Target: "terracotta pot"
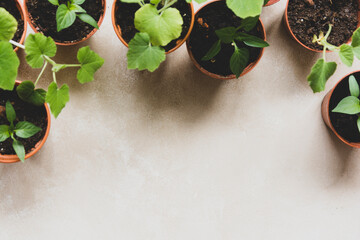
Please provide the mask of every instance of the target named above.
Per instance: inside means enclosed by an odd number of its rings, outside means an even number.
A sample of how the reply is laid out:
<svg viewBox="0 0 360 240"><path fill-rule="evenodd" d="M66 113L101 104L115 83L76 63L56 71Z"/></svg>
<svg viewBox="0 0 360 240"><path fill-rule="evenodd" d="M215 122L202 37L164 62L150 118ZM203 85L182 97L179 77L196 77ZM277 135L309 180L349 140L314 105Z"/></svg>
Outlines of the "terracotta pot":
<svg viewBox="0 0 360 240"><path fill-rule="evenodd" d="M95 34L95 33L98 29L94 28L87 36L79 40L70 42L69 41L63 42L61 42L55 41L56 45L67 46L75 45L80 43L88 39L93 35ZM24 7L27 19L31 28L32 28L35 33L39 32L35 23L32 19L32 18L29 12L28 13L27 4L28 0L24 0ZM102 15L100 17L98 22L97 23L99 27L99 29L101 25L104 19L105 14L106 10L106 0L102 0L102 3L104 11Z"/></svg>
<svg viewBox="0 0 360 240"><path fill-rule="evenodd" d="M288 19L288 9L289 1L291 0L288 0L285 11L284 18L284 23L287 30L293 39L299 44L305 48L311 51L316 52L320 52L318 53L324 52L321 50L314 49L312 48L307 46L300 41L294 34L291 29ZM358 11L358 23L357 28L360 27L360 8ZM350 43L351 41L351 37L348 42L346 43ZM360 5L360 0L359 1L359 7ZM326 52L330 52L329 50Z"/></svg>
<svg viewBox="0 0 360 240"><path fill-rule="evenodd" d="M111 16L112 20L112 24L115 32L118 37L123 44L127 47L128 47L128 43L122 38L122 32L120 26L116 24L116 23L115 15L117 7L117 2L120 0L114 0L114 2L112 8ZM177 44L175 47L166 52L166 54L168 54L176 50L187 40L190 35L194 25L194 18L195 20L194 13L194 8L192 3L188 5L191 9L191 12L192 14L190 26L188 31L185 37L179 42Z"/></svg>
<svg viewBox="0 0 360 240"><path fill-rule="evenodd" d="M46 141L49 134L51 122L51 117L49 109L46 103L44 105L46 111L47 117L47 126L45 134L42 140L39 141L35 146L29 153L25 155L25 159L27 159L29 158L38 152L42 147ZM0 154L0 163L13 163L18 162L21 160L16 156L18 155L4 155ZM22 82L17 80L16 82L16 86L17 86Z"/></svg>
<svg viewBox="0 0 360 240"><path fill-rule="evenodd" d="M274 4L280 1L281 0L271 0L264 6L269 6Z"/></svg>
<svg viewBox="0 0 360 240"><path fill-rule="evenodd" d="M217 79L225 80L236 79L236 76L233 74L226 76L219 75L214 73L210 72L202 67L196 60L194 57L189 44L189 38L186 43L188 53L192 61L196 67L198 69L202 72L210 77ZM262 48L258 57L257 60L249 64L244 70L239 77L243 76L248 73L257 65L261 58L263 54L264 50L264 48ZM221 1L223 0L216 0L209 2L201 7L196 13L195 16L195 20L197 20L198 13L204 9L204 7L205 7L212 3ZM265 38L263 38L266 42L266 34L264 25L260 18L259 19L261 29L260 30Z"/></svg>
<svg viewBox="0 0 360 240"><path fill-rule="evenodd" d="M24 28L21 38L19 42L21 44L23 44L26 37L27 27L27 20L25 16L26 16L25 11L23 7L21 2L18 0L13 0L17 3L16 4L21 16L21 18L24 22ZM17 47L13 50L16 51L20 48Z"/></svg>
<svg viewBox="0 0 360 240"><path fill-rule="evenodd" d="M336 130L333 125L331 121L330 112L330 101L333 95L334 91L342 81L348 80L349 76L354 74L356 73L360 73L360 71L356 71L347 75L340 80L335 86L332 90L330 90L324 98L322 102L321 109L322 117L325 123L334 133L340 140L349 146L356 148L360 148L360 143L354 143L347 140L342 137Z"/></svg>

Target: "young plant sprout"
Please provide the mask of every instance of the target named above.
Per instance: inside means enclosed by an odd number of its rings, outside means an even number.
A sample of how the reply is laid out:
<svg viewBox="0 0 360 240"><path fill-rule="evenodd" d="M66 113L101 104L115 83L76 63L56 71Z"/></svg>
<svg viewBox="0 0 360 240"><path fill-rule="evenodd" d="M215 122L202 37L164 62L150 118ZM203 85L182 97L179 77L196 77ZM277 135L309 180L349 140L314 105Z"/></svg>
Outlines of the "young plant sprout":
<svg viewBox="0 0 360 240"><path fill-rule="evenodd" d="M349 84L350 96L346 97L340 101L336 107L331 111L333 112L346 114L353 115L357 115L358 117L357 122L357 126L360 133L360 102L359 97L360 93L359 86L357 81L353 75L352 74L349 78Z"/></svg>
<svg viewBox="0 0 360 240"><path fill-rule="evenodd" d="M75 22L76 18L77 17L84 22L94 27L95 28L99 29L99 27L95 19L86 13L86 10L79 6L85 2L85 0L69 0L64 4L59 4L59 0L48 0L50 3L58 7L56 14L57 30L58 32L69 27Z"/></svg>
<svg viewBox="0 0 360 240"><path fill-rule="evenodd" d="M84 83L93 81L95 72L103 65L104 61L99 55L94 52L88 47L80 48L77 54L78 64L61 64L57 63L52 59L56 54L57 48L54 41L51 37L46 37L40 33L30 34L25 42L25 46L11 40L17 28L17 23L14 17L4 9L0 7L0 70L0 88L7 90L13 90L18 71L19 64L19 60L11 45L12 44L25 50L27 63L33 68L42 68L35 82L27 81L22 82L17 88L17 94L23 101L40 106L47 102L50 106L52 113L56 118L69 100L69 88L66 83L59 88L56 77L56 73L63 69L72 67L79 68L77 74L77 78L80 83ZM47 91L36 87L48 64L51 66L53 81L49 86Z"/></svg>
<svg viewBox="0 0 360 240"><path fill-rule="evenodd" d="M240 26L236 28L234 27L228 27L217 30L215 32L219 40L213 44L213 45L210 49L202 59L202 61L208 61L213 59L221 50L221 44L231 44L234 48L234 52L230 59L230 68L233 74L238 78L244 70L248 64L250 55L248 49L239 47L242 42L247 46L251 47L260 48L268 47L269 45L267 42L255 36L245 33L253 29L256 25L260 17L250 17L243 20L242 21Z"/></svg>
<svg viewBox="0 0 360 240"><path fill-rule="evenodd" d="M328 31L324 36L324 32L320 32L319 36L314 36L313 42L323 46L323 57L318 60L312 68L310 73L307 78L310 86L314 92L322 92L325 88L326 81L333 75L336 70L337 66L336 62L326 62L326 51L328 50L338 52L341 60L344 64L350 67L352 66L354 59L354 55L360 60L360 28L355 31L352 36L352 41L351 45L343 44L338 47L326 42L330 34L332 29L332 25L329 25Z"/></svg>
<svg viewBox="0 0 360 240"><path fill-rule="evenodd" d="M16 154L23 163L25 159L25 149L23 144L17 138L24 138L22 139L30 138L42 129L29 122L25 121L20 121L14 126L14 122L16 119L16 114L11 102L7 100L5 109L6 113L6 117L10 124L11 125L0 125L0 142L3 142L9 138L11 138L13 142L12 141L12 146Z"/></svg>
<svg viewBox="0 0 360 240"><path fill-rule="evenodd" d="M131 69L148 70L152 72L158 68L161 63L166 59L164 47L171 42L171 41L180 37L182 31L183 19L178 9L170 7L178 1L176 0L151 0L150 3L146 3L142 0L120 0L125 3L137 3L141 6L136 12L134 21L135 27L139 32L135 34L134 38L129 43L129 49L127 54L128 62L128 68ZM195 0L199 3L205 2L203 0ZM187 2L191 2L191 0L187 0Z"/></svg>

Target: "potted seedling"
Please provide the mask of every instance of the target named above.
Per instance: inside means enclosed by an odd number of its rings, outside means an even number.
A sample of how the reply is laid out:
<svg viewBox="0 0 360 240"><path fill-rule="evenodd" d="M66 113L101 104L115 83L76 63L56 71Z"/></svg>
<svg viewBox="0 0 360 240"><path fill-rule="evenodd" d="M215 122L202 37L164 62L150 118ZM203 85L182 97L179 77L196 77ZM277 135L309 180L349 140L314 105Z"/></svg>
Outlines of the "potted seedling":
<svg viewBox="0 0 360 240"><path fill-rule="evenodd" d="M324 98L322 105L322 115L324 120L327 125L335 134L342 141L352 147L360 148L360 102L359 98L360 92L359 87L360 73L359 71L348 75L341 80Z"/></svg>
<svg viewBox="0 0 360 240"><path fill-rule="evenodd" d="M285 11L284 18L286 27L293 39L294 39L302 46L309 50L316 52L320 52L323 50L323 46L319 45L315 42L313 42L313 36L317 35L321 32L327 32L329 25L333 25L331 33L328 38L328 42L333 45L338 46L348 42L351 38L352 34L359 26L359 0L288 0L287 6Z"/></svg>
<svg viewBox="0 0 360 240"><path fill-rule="evenodd" d="M70 45L77 44L87 39L93 35L102 23L105 14L106 4L106 0L25 0L27 15L30 25L34 31L42 33L46 36L49 36L53 38L56 44L61 45Z"/></svg>
<svg viewBox="0 0 360 240"><path fill-rule="evenodd" d="M0 7L4 8L5 9L12 15L13 15L18 23L18 26L15 34L14 34L13 40L22 44L24 41L26 36L27 24L25 17L25 13L19 1L20 0L2 0L4 1L0 1ZM14 47L16 51L17 50L19 49Z"/></svg>
<svg viewBox="0 0 360 240"><path fill-rule="evenodd" d="M30 34L23 45L13 41L12 39L17 27L16 19L4 9L0 7L0 70L0 89L4 93L0 94L4 99L0 99L0 107L3 106L3 113L6 106L1 104L10 99L15 109L20 109L21 111L16 110L17 116L23 116L24 119L39 117L43 119L48 124L41 126L43 135L39 142L28 148L25 158L29 157L40 148L45 141L50 128L50 116L46 103L48 103L52 113L56 118L69 100L69 89L68 84L58 85L56 77L56 73L66 68L78 68L77 77L80 83L84 83L93 81L95 72L103 65L104 61L101 57L87 47L80 48L77 55L79 63L75 64L61 64L57 63L51 58L55 56L57 49L55 43L51 37L47 37L40 33ZM35 82L27 81L20 82L15 85L18 69L20 62L16 54L12 49L12 44L25 50L27 63L33 68L42 68ZM53 80L49 85L47 91L37 87L40 80L45 70L49 64L51 67ZM12 162L20 159L8 159L10 156L3 156L0 147L0 162ZM36 114L41 111L43 114ZM24 114L28 111L28 115ZM0 108L0 116L1 114L1 107ZM14 127L13 131L17 130Z"/></svg>
<svg viewBox="0 0 360 240"><path fill-rule="evenodd" d="M264 47L270 46L266 41L266 36L264 28L259 16L243 18L236 16L232 10L228 8L224 1L214 1L204 6L196 13L194 29L187 41L187 46L189 54L196 67L209 76L220 79L231 79L236 78L247 73L257 64L263 53Z"/></svg>
<svg viewBox="0 0 360 240"><path fill-rule="evenodd" d="M193 7L191 1L179 0L151 0L149 3L142 0L116 0L113 5L112 18L114 28L116 33L122 42L129 48L127 56L128 60L128 68L131 69L147 70L152 72L157 69L166 58L165 54L174 51L183 44L189 35L193 27L194 19ZM198 4L205 0L197 0Z"/></svg>

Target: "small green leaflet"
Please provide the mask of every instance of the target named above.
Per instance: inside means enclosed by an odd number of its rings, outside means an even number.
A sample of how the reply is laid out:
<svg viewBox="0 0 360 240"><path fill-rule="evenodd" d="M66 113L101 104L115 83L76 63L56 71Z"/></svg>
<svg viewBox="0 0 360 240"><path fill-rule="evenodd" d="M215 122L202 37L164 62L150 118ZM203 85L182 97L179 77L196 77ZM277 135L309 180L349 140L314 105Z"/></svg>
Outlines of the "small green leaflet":
<svg viewBox="0 0 360 240"><path fill-rule="evenodd" d="M208 61L215 57L220 51L221 49L221 40L216 41L213 45L203 58L200 60L204 61Z"/></svg>
<svg viewBox="0 0 360 240"><path fill-rule="evenodd" d="M99 29L99 27L95 19L91 17L91 16L85 13L81 13L83 14L79 14L76 16L80 18L79 19L86 23L87 23L95 28Z"/></svg>
<svg viewBox="0 0 360 240"><path fill-rule="evenodd" d="M253 29L257 24L259 20L259 16L254 16L256 17L250 17L243 19L240 26L239 25L239 29L243 29L248 32L249 31Z"/></svg>
<svg viewBox="0 0 360 240"><path fill-rule="evenodd" d="M360 94L359 86L357 82L357 81L353 75L352 74L349 78L349 88L351 96L357 97L358 98Z"/></svg>
<svg viewBox="0 0 360 240"><path fill-rule="evenodd" d="M360 28L358 28L353 34L352 39L352 43L351 45L353 48L354 55L360 60Z"/></svg>
<svg viewBox="0 0 360 240"><path fill-rule="evenodd" d="M13 145L12 143L13 148L15 151L20 160L23 162L25 161L25 149L22 143L14 138L13 139Z"/></svg>
<svg viewBox="0 0 360 240"><path fill-rule="evenodd" d="M13 90L18 72L18 67L19 69L20 62L16 54L13 50L12 45L8 42L0 41L0 88L1 88L5 90Z"/></svg>
<svg viewBox="0 0 360 240"><path fill-rule="evenodd" d="M360 113L360 100L356 97L352 96L348 96L340 101L336 108L331 111L334 112L348 114L356 114Z"/></svg>
<svg viewBox="0 0 360 240"><path fill-rule="evenodd" d="M64 29L69 27L74 23L76 19L76 15L75 11L70 10L65 4L61 4L58 8L56 14L57 30L58 32Z"/></svg>
<svg viewBox="0 0 360 240"><path fill-rule="evenodd" d="M245 33L238 33L238 38L237 36L236 40L241 41L243 41L247 46L259 48L264 48L269 46L269 44L265 41L262 39L255 36L250 35Z"/></svg>
<svg viewBox="0 0 360 240"><path fill-rule="evenodd" d="M51 111L55 118L58 116L69 100L69 88L67 84L64 84L59 90L56 83L52 82L48 87L48 91L46 95L46 102L49 103Z"/></svg>
<svg viewBox="0 0 360 240"><path fill-rule="evenodd" d="M325 88L326 81L333 75L338 65L334 62L325 62L323 58L322 58L317 61L313 67L312 66L311 72L307 78L308 82L314 93L323 91Z"/></svg>
<svg viewBox="0 0 360 240"><path fill-rule="evenodd" d="M7 125L0 125L0 142L2 142L6 140L6 139L10 137L9 128L9 126Z"/></svg>
<svg viewBox="0 0 360 240"><path fill-rule="evenodd" d="M229 8L239 17L243 19L245 19L249 17L255 17L260 15L261 13L264 2L264 0L226 0L226 3Z"/></svg>
<svg viewBox="0 0 360 240"><path fill-rule="evenodd" d="M80 49L79 50L77 56L78 61L81 63L81 68L78 70L77 77L80 83L84 83L93 81L95 72L104 64L104 59L100 57L97 53L94 52L87 46Z"/></svg>
<svg viewBox="0 0 360 240"><path fill-rule="evenodd" d="M6 103L6 107L5 105L6 111L6 116L9 122L12 124L13 122L16 118L16 114L14 109L12 105L9 100Z"/></svg>
<svg viewBox="0 0 360 240"><path fill-rule="evenodd" d="M58 0L47 0L52 4L58 6L59 4Z"/></svg>
<svg viewBox="0 0 360 240"><path fill-rule="evenodd" d="M21 138L27 138L31 137L40 131L42 129L29 122L25 121L21 121L17 123L14 130L16 135Z"/></svg>
<svg viewBox="0 0 360 240"><path fill-rule="evenodd" d="M235 73L237 79L241 74L244 70L248 64L249 58L249 50L245 48L239 48L235 47L235 50L230 60L230 68L234 75Z"/></svg>
<svg viewBox="0 0 360 240"><path fill-rule="evenodd" d="M0 41L8 41L12 39L17 29L17 24L18 26L16 19L7 11L3 8L0 8Z"/></svg>
<svg viewBox="0 0 360 240"><path fill-rule="evenodd" d="M32 81L23 81L16 89L17 93L19 97L19 98L26 102L30 103L34 105L39 106L43 105L45 103L46 91L43 89L36 89L35 91L35 87Z"/></svg>
<svg viewBox="0 0 360 240"><path fill-rule="evenodd" d="M343 63L349 67L351 67L353 63L354 58L354 54L351 46L347 45L348 44L344 44L340 46L340 53L339 51L340 58Z"/></svg>
<svg viewBox="0 0 360 240"><path fill-rule="evenodd" d="M224 43L228 44L233 42L236 37L236 31L237 31L235 27L224 27L226 28L219 29L215 31L216 34L220 40Z"/></svg>
<svg viewBox="0 0 360 240"><path fill-rule="evenodd" d="M158 46L152 46L150 43L150 36L146 33L137 33L134 37L129 43L129 49L127 54L128 62L128 69L135 69L144 70L146 69L152 72L158 68L161 62L163 62L166 58L164 49Z"/></svg>
<svg viewBox="0 0 360 240"><path fill-rule="evenodd" d="M80 6L76 4L71 4L69 8L70 10L75 12L76 13L86 13L86 10L85 10Z"/></svg>
<svg viewBox="0 0 360 240"><path fill-rule="evenodd" d="M44 60L43 56L53 57L56 55L56 51L57 49L55 43L51 37L46 37L40 33L35 33L37 34L30 34L27 38L25 44L26 59L29 65L33 68L40 68L44 65Z"/></svg>
<svg viewBox="0 0 360 240"><path fill-rule="evenodd" d="M147 33L150 37L152 45L157 46L165 46L173 40L181 36L183 20L180 13L177 9L173 8L168 8L159 15L157 8L150 4L146 4L138 10L135 14L135 19L134 21L136 29L143 33Z"/></svg>

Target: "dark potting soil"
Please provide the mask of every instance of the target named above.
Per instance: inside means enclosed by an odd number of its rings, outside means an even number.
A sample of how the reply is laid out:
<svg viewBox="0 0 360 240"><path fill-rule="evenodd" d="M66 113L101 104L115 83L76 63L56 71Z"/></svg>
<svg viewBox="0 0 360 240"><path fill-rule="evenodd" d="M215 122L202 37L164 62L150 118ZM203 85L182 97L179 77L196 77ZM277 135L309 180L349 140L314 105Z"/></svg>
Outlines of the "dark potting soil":
<svg viewBox="0 0 360 240"><path fill-rule="evenodd" d="M19 42L20 42L21 38L23 34L24 28L24 21L22 18L21 12L20 11L17 6L17 4L15 0L3 0L1 1L0 2L0 7L5 8L10 14L14 16L18 23L18 27L16 32L13 38L14 41ZM15 49L15 46L14 47Z"/></svg>
<svg viewBox="0 0 360 240"><path fill-rule="evenodd" d="M56 17L57 6L52 5L48 0L27 0L26 4L30 17L34 24L37 30L47 36L51 36L56 42L62 42L62 43L79 41L87 36L94 28L90 25L82 21L77 17L74 24L67 28L57 32L57 28ZM102 4L102 0L87 0L80 6L91 16L97 21L99 20L101 16L104 12L104 7ZM59 4L66 4L68 0L59 0Z"/></svg>
<svg viewBox="0 0 360 240"><path fill-rule="evenodd" d="M227 27L238 27L241 23L242 19L238 17L229 9L228 9L224 1L218 1L220 2L215 2L204 7L195 17L195 21L193 30L189 38L189 47L192 52L195 59L203 68L210 72L223 76L228 76L233 74L230 68L230 59L234 51L234 47L229 44L222 44L219 54L209 61L203 61L201 60L218 39L217 35L215 34L215 30ZM250 53L249 64L256 61L261 53L261 49L247 46L241 42L237 42L237 45L241 48L247 48ZM247 33L263 39L264 37L260 29L260 23L254 28L254 29Z"/></svg>
<svg viewBox="0 0 360 240"><path fill-rule="evenodd" d="M329 28L329 24L333 25L332 31L328 39L328 42L334 45L339 46L344 43L347 43L351 37L353 32L356 30L358 22L358 11L359 7L358 0L313 0L314 5L309 4L307 0L290 0L288 8L288 18L290 26L297 39L307 46L313 49L321 50L324 48L316 43L312 43L313 37L315 35L319 35L320 31L324 32L325 35Z"/></svg>
<svg viewBox="0 0 360 240"><path fill-rule="evenodd" d="M134 23L135 13L139 8L139 4L129 3L124 3L119 0L116 0L115 19L116 25L120 26L121 30L122 37L125 41L125 42L129 43L130 41L135 35L139 31L135 27ZM183 19L183 27L182 32L179 38L172 41L166 46L164 48L167 52L176 46L178 42L185 38L189 30L191 23L192 12L189 4L187 4L185 0L179 0L171 7L178 9Z"/></svg>
<svg viewBox="0 0 360 240"><path fill-rule="evenodd" d="M358 115L350 115L339 113L335 113L331 112L338 104L342 99L350 95L348 80L348 78L346 78L338 84L331 97L329 106L330 118L332 124L335 129L338 133L342 137L350 142L360 142L360 135L359 131L357 127L357 123ZM355 73L354 75L360 85L360 73Z"/></svg>
<svg viewBox="0 0 360 240"><path fill-rule="evenodd" d="M35 146L45 135L47 126L47 116L46 111L44 106L38 107L34 106L30 104L26 103L19 98L15 90L11 91L7 91L0 89L0 125L10 125L6 117L5 109L6 101L9 100L12 104L15 110L16 114L16 119L14 122L14 126L20 121L27 121L32 123L41 128L42 130L33 136L29 138L25 139L21 138L15 136L16 139L22 142L25 148L26 154L30 152ZM0 154L9 155L14 155L15 153L12 147L12 142L11 137L3 142L0 142Z"/></svg>

